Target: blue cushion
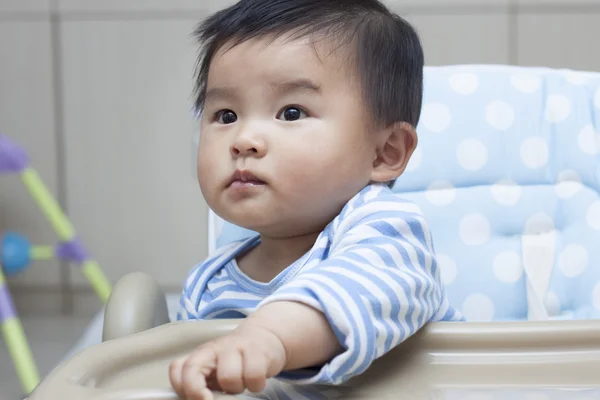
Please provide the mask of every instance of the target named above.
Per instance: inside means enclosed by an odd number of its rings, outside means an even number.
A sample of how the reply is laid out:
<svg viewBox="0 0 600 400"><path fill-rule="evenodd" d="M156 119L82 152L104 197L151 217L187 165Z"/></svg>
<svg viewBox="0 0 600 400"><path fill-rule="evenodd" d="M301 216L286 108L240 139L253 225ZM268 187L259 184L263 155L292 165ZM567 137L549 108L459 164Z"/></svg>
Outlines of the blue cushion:
<svg viewBox="0 0 600 400"><path fill-rule="evenodd" d="M406 171L393 188L421 207L431 226L442 273L451 301L471 320L526 320L532 306L527 294L537 293L548 318L597 318L600 314L600 74L542 68L475 66L426 67L422 118L418 126L419 145ZM219 223L216 246L254 233L226 223ZM527 285L542 286L536 293ZM542 276L549 273L546 287Z"/></svg>

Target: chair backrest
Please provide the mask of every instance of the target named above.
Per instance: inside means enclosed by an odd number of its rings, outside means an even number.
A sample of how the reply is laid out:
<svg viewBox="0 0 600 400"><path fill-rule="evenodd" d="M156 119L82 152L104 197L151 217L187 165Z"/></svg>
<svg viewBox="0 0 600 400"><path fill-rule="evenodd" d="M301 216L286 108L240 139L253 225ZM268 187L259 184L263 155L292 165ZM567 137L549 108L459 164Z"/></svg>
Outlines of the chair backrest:
<svg viewBox="0 0 600 400"><path fill-rule="evenodd" d="M510 320L568 318L584 319L600 317L600 84L600 74L567 70L502 66L466 65L426 68L423 112L418 128L419 144L406 172L396 183L394 190L418 204L430 223L442 273L451 301L471 320ZM222 221L210 213L210 249L254 233Z"/></svg>

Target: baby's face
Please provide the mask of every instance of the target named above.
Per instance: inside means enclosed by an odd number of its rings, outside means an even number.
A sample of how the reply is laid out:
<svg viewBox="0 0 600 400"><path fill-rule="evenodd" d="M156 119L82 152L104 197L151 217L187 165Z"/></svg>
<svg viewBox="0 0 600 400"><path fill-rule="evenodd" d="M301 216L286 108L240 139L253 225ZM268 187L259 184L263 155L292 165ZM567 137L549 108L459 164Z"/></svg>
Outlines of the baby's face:
<svg viewBox="0 0 600 400"><path fill-rule="evenodd" d="M208 78L205 107L203 112L198 160L199 183L209 206L224 219L271 237L287 237L318 232L337 215L346 202L370 181L375 155L375 138L368 128L368 116L360 96L359 82L341 51L331 54L331 47L319 43L315 48L306 38L289 42L284 39L259 38L250 40L230 49L226 46L213 57Z"/></svg>

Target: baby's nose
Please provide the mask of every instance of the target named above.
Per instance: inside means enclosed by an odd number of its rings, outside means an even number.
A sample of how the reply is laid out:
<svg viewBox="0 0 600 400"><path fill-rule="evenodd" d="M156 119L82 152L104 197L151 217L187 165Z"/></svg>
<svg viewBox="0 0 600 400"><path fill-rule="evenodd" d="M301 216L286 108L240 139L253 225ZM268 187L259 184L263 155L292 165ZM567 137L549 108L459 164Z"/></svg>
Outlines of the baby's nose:
<svg viewBox="0 0 600 400"><path fill-rule="evenodd" d="M236 139L232 144L230 148L230 152L233 157L248 156L263 156L266 150L266 145L264 141L254 137L250 137L249 135L239 135Z"/></svg>

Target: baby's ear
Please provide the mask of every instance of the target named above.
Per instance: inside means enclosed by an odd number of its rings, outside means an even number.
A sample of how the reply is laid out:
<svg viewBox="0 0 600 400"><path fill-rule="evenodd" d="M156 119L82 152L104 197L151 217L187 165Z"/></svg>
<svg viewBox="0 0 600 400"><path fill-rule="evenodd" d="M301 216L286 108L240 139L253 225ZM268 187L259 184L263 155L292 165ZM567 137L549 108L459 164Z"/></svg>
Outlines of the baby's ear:
<svg viewBox="0 0 600 400"><path fill-rule="evenodd" d="M375 159L373 163L373 168L371 176L371 180L375 182L386 182L391 181L399 177L404 171L409 160L417 145L418 140L415 128L410 124L406 122L397 122L384 129L378 133L378 140Z"/></svg>

